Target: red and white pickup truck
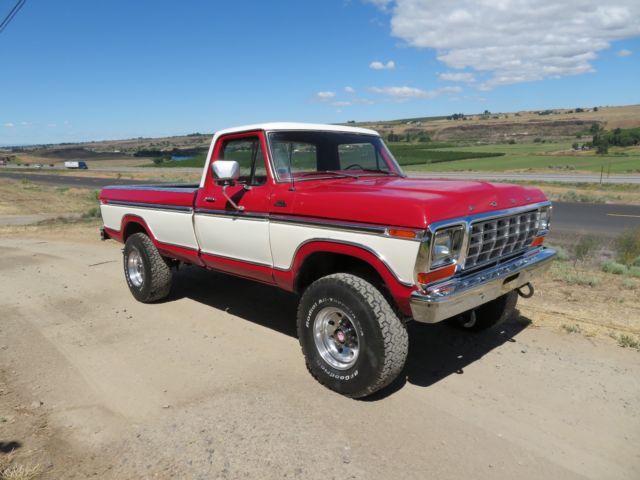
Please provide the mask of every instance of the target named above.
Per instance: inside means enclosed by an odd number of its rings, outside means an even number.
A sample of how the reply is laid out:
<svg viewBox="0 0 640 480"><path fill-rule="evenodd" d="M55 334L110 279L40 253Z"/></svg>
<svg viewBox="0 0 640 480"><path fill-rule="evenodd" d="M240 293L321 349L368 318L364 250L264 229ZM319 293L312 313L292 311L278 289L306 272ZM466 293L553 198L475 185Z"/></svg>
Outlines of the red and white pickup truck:
<svg viewBox="0 0 640 480"><path fill-rule="evenodd" d="M104 239L111 238L124 243L124 274L133 296L141 302L154 302L170 295L173 268L187 263L272 285L300 295L297 322L299 339L310 373L325 386L350 397L364 397L388 385L403 369L408 349L407 320L432 323L450 319L465 329L480 330L502 321L513 312L518 294L532 294L531 278L549 265L556 252L542 245L550 223L551 205L538 188L473 181L459 181L407 178L375 130L331 125L272 123L223 130L214 135L199 185L117 186L103 188L100 197Z"/></svg>

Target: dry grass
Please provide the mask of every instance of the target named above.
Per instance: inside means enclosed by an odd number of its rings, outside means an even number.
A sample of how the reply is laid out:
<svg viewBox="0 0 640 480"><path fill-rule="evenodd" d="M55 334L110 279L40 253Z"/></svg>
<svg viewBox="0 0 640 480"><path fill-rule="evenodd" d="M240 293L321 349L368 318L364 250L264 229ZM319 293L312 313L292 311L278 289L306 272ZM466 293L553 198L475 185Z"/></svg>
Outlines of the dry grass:
<svg viewBox="0 0 640 480"><path fill-rule="evenodd" d="M5 480L31 480L37 478L41 474L43 470L41 465L39 464L27 466L19 464L9 466L0 473L0 479Z"/></svg>
<svg viewBox="0 0 640 480"><path fill-rule="evenodd" d="M634 277L626 266L609 261L603 263L602 259L611 254L608 250L608 246L583 238L576 240L572 248L562 250L562 255L552 264L550 269L534 282L538 294L529 300L523 300L519 304L523 314L532 319L534 324L554 327L568 333L579 333L586 336L598 336L615 338L619 345L633 347L640 342L640 298L636 292L640 287L640 279Z"/></svg>
<svg viewBox="0 0 640 480"><path fill-rule="evenodd" d="M0 455L0 480L31 480L37 478L43 471L41 464L25 465L17 462L15 450L8 453L9 454Z"/></svg>
<svg viewBox="0 0 640 480"><path fill-rule="evenodd" d="M69 188L40 185L29 182L11 180L0 177L0 215L25 215L45 213L82 213L97 205L97 192L89 189Z"/></svg>

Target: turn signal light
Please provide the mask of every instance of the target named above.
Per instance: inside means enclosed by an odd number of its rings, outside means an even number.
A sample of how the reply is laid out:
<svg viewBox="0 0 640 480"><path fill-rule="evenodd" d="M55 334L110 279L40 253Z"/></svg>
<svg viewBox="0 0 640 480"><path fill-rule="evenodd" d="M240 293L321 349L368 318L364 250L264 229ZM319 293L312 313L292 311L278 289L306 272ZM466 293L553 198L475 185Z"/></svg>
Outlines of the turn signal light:
<svg viewBox="0 0 640 480"><path fill-rule="evenodd" d="M544 240L544 236L539 236L534 238L531 244L533 246L539 246L543 244Z"/></svg>
<svg viewBox="0 0 640 480"><path fill-rule="evenodd" d="M433 282L451 277L455 274L456 266L455 264L450 265L434 271L426 273L418 273L417 277L419 284L428 284Z"/></svg>
<svg viewBox="0 0 640 480"><path fill-rule="evenodd" d="M417 237L417 233L415 231L396 229L389 229L387 233L391 236L403 238L415 238Z"/></svg>

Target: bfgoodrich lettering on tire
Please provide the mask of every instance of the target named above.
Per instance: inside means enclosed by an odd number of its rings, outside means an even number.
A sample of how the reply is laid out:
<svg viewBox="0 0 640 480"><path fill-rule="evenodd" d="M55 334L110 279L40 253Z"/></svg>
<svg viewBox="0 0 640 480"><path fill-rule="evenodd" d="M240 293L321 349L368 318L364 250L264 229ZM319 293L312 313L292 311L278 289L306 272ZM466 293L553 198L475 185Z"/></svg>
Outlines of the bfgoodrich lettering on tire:
<svg viewBox="0 0 640 480"><path fill-rule="evenodd" d="M309 371L321 384L341 394L355 398L367 396L383 388L393 381L402 370L406 360L408 349L408 334L406 328L379 290L365 280L351 274L339 273L321 278L307 288L300 301L297 317L298 336Z"/></svg>
<svg viewBox="0 0 640 480"><path fill-rule="evenodd" d="M172 273L164 258L160 254L153 243L145 233L137 233L130 236L125 243L123 259L125 277L130 290L134 297L140 302L149 303L165 298L170 292L172 281Z"/></svg>

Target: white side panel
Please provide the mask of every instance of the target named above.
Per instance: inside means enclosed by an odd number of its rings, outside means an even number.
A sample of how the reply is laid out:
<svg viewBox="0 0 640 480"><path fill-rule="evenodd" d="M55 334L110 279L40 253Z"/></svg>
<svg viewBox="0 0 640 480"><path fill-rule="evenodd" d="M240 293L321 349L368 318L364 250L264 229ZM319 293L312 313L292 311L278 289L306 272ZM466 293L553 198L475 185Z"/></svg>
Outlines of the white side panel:
<svg viewBox="0 0 640 480"><path fill-rule="evenodd" d="M331 229L274 222L270 224L270 234L273 257L274 267L287 270L291 267L296 250L305 242L315 239L327 239L344 241L362 245L375 252L390 268L400 281L409 284L414 284L413 273L419 246L419 242L375 235Z"/></svg>
<svg viewBox="0 0 640 480"><path fill-rule="evenodd" d="M136 215L144 219L154 237L161 242L194 249L198 249L198 245L196 239L193 228L191 212L185 212L166 210L149 209L124 206L103 204L101 207L101 212L104 224L107 227L119 231L121 227L123 217L128 214Z"/></svg>
<svg viewBox="0 0 640 480"><path fill-rule="evenodd" d="M196 235L199 241L202 252L270 266L272 265L269 237L269 223L264 219L245 219L228 216L213 216L201 214L195 214L194 220Z"/></svg>

